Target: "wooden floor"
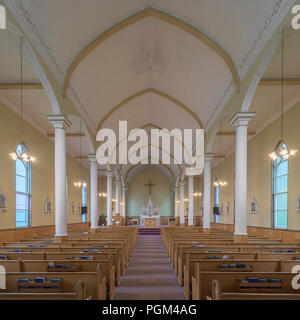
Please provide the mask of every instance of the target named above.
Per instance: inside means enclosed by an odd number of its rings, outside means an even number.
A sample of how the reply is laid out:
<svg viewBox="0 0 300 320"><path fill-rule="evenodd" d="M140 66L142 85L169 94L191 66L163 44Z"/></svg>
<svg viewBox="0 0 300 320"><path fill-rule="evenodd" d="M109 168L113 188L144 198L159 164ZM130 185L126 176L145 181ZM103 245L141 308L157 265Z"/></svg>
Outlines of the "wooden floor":
<svg viewBox="0 0 300 320"><path fill-rule="evenodd" d="M129 265L119 287L116 288L115 300L185 300L183 287L179 286L177 278L174 273L161 240L161 235L140 235L138 243L133 254Z"/></svg>

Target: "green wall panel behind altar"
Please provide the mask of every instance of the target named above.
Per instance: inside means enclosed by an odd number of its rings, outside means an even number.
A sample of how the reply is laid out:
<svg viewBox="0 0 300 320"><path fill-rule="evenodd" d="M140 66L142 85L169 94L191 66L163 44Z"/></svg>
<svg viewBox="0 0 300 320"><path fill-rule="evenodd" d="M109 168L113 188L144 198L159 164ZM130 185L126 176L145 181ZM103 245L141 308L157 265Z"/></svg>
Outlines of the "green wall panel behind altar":
<svg viewBox="0 0 300 320"><path fill-rule="evenodd" d="M129 184L128 193L128 197L127 216L139 216L142 208L147 206L149 199L149 188L144 184L148 184L149 180L154 184L151 191L151 197L154 207L160 209L160 216L169 216L173 211L173 207L174 197L172 193L172 187L170 182L168 178L162 173L154 167L148 167L137 173L132 179Z"/></svg>

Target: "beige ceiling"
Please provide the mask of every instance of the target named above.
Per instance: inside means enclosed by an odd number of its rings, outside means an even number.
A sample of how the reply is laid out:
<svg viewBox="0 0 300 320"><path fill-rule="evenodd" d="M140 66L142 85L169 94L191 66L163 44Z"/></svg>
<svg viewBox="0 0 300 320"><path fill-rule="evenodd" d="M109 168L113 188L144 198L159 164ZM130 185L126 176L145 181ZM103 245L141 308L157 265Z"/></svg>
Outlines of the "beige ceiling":
<svg viewBox="0 0 300 320"><path fill-rule="evenodd" d="M77 108L89 129L96 133L99 126L117 129L118 120L128 120L129 128L142 127L150 124L162 128L193 128L202 127L209 129L236 90L233 68L242 80L257 57L282 21L294 1L288 0L277 1L271 0L186 0L110 0L24 0L22 1L4 1L44 61L62 86L72 62L77 61L76 69L70 75L70 87L67 91L67 96ZM76 60L84 48L106 31L149 7L181 21L185 25L210 39L213 45L201 40L175 23L150 15L114 32L80 60ZM18 82L18 39L8 34L0 33L0 82ZM28 118L45 132L53 131L45 117L52 111L45 90L27 90L25 98L25 112ZM257 116L248 129L257 132L278 108L277 94L271 94L278 89L265 86L257 90L251 108L257 112ZM298 76L300 72L299 58L300 46L299 35L289 30L286 46L289 55L286 68L287 74L291 76ZM18 90L0 90L0 99L12 108L18 105ZM275 55L265 73L266 77L278 77L280 73L280 50ZM38 81L37 75L25 59L24 77L27 82ZM222 153L227 154L234 148L234 137L225 137L223 141ZM78 139L68 139L67 146L70 153L79 155ZM286 93L286 101L295 99L299 88L289 87ZM234 131L227 124L231 114L223 120L222 131ZM78 132L78 124L76 120L69 132ZM124 176L131 170L129 166L121 169ZM174 175L178 175L178 168L169 166ZM218 154L218 140L213 149ZM87 166L89 161L83 160ZM88 154L88 149L83 151Z"/></svg>

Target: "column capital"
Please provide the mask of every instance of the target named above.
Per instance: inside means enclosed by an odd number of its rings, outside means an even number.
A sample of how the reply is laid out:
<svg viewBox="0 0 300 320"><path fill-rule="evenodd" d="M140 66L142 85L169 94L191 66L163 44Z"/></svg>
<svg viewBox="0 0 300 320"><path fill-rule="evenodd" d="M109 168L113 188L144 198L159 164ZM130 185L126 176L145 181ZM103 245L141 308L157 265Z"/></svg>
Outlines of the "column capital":
<svg viewBox="0 0 300 320"><path fill-rule="evenodd" d="M185 182L184 181L180 181L179 184L180 187L184 187L185 186Z"/></svg>
<svg viewBox="0 0 300 320"><path fill-rule="evenodd" d="M229 123L233 126L236 127L244 126L248 126L249 121L257 114L254 112L237 112L232 118Z"/></svg>
<svg viewBox="0 0 300 320"><path fill-rule="evenodd" d="M92 162L97 162L96 155L94 154L90 154L88 157L89 161Z"/></svg>
<svg viewBox="0 0 300 320"><path fill-rule="evenodd" d="M120 187L121 186L121 182L119 181L117 181L115 182L116 186Z"/></svg>
<svg viewBox="0 0 300 320"><path fill-rule="evenodd" d="M47 116L47 117L49 121L54 127L56 130L56 128L60 129L64 129L69 128L72 124L71 122L66 116L62 115L49 115L51 116Z"/></svg>
<svg viewBox="0 0 300 320"><path fill-rule="evenodd" d="M178 191L179 189L178 185L177 187L176 185L173 189L175 190L173 191Z"/></svg>
<svg viewBox="0 0 300 320"><path fill-rule="evenodd" d="M204 162L211 162L211 161L215 155L212 153L205 153L204 156Z"/></svg>
<svg viewBox="0 0 300 320"><path fill-rule="evenodd" d="M122 191L125 192L127 191L127 187L122 187Z"/></svg>
<svg viewBox="0 0 300 320"><path fill-rule="evenodd" d="M113 176L113 172L111 171L107 171L106 174L106 176L111 178Z"/></svg>

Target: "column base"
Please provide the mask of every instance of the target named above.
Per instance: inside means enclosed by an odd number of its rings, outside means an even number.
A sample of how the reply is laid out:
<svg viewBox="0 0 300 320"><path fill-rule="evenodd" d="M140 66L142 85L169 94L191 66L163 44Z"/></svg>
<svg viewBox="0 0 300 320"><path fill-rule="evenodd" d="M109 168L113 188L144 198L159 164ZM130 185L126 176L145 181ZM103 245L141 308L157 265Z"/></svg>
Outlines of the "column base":
<svg viewBox="0 0 300 320"><path fill-rule="evenodd" d="M234 234L233 237L234 242L248 242L248 235L242 235Z"/></svg>
<svg viewBox="0 0 300 320"><path fill-rule="evenodd" d="M56 243L60 243L67 242L68 240L68 235L55 235L55 241Z"/></svg>
<svg viewBox="0 0 300 320"><path fill-rule="evenodd" d="M203 228L203 233L208 234L212 233L211 232L211 228Z"/></svg>
<svg viewBox="0 0 300 320"><path fill-rule="evenodd" d="M97 233L97 229L99 228L91 228L90 231L91 234L96 234Z"/></svg>

